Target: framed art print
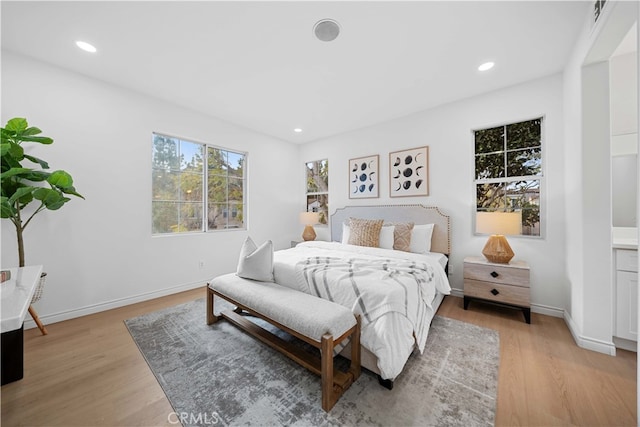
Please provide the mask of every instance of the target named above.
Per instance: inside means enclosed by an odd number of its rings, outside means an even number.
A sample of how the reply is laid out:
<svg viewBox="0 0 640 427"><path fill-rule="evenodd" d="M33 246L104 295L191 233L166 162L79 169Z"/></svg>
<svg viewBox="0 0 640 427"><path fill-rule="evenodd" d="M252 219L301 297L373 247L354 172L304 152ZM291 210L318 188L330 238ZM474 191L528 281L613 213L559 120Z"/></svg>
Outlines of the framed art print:
<svg viewBox="0 0 640 427"><path fill-rule="evenodd" d="M428 146L393 152L389 154L390 197L423 196L428 196L429 192L428 173Z"/></svg>
<svg viewBox="0 0 640 427"><path fill-rule="evenodd" d="M372 155L374 156L363 157L349 160L349 199L370 198L375 198L379 197L379 155Z"/></svg>

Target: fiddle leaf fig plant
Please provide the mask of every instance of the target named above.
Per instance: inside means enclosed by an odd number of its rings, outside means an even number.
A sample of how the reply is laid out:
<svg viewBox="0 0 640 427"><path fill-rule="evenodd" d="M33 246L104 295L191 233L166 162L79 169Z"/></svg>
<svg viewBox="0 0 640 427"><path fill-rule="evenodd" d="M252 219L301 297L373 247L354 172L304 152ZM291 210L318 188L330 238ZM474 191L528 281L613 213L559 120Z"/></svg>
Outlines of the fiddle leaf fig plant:
<svg viewBox="0 0 640 427"><path fill-rule="evenodd" d="M48 145L54 143L52 138L39 135L43 132L38 127L29 127L27 120L23 118L12 118L0 131L0 148L1 164L0 183L1 187L0 202L0 216L10 220L15 226L17 238L19 261L19 266L23 268L25 264L23 232L36 215L44 210L57 210L70 200L69 195L85 199L75 189L71 175L64 170L48 171L49 167L47 162L39 158L26 154L22 143L27 142ZM25 210L31 204L32 208Z"/></svg>

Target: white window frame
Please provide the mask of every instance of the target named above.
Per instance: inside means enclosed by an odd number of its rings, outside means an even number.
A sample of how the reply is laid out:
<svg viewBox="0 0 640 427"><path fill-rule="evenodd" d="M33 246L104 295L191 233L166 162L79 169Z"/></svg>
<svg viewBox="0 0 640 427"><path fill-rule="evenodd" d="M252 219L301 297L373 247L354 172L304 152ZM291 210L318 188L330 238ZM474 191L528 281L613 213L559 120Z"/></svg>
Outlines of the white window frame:
<svg viewBox="0 0 640 427"><path fill-rule="evenodd" d="M202 146L203 156L202 187L202 209L201 213L202 217L202 227L200 230L165 232L153 232L153 181L151 187L151 220L152 224L151 231L153 237L176 236L202 233L247 230L247 181L248 159L248 152L223 147L195 140L196 139L175 136L164 132L152 132L152 142L151 147L153 160L153 152L156 135L162 137L174 139L178 142L182 141ZM209 229L208 213L209 209L208 190L208 180L209 176L208 159L208 152L209 148L225 152L237 154L243 156L243 162L242 187L243 191L242 210L243 216L242 227L234 227L218 229L214 228ZM228 194L227 195L226 206L232 207L229 203ZM154 172L154 168L152 163L151 168L152 177ZM231 176L227 173L227 179ZM232 208L229 212L233 212Z"/></svg>
<svg viewBox="0 0 640 427"><path fill-rule="evenodd" d="M326 195L327 202L326 223L320 223L315 226L321 227L328 227L329 221L329 173L327 176L327 192L309 192L307 185L307 171L309 162L310 163L327 161L327 168L329 168L329 161L327 157L323 159L306 161L304 164L304 172L305 186L304 184L305 191L305 210L309 211L308 210L308 196L317 196Z"/></svg>
<svg viewBox="0 0 640 427"><path fill-rule="evenodd" d="M546 116L542 114L531 117L513 120L492 125L477 127L471 130L471 138L472 154L471 165L473 177L473 183L472 192L473 196L472 217L472 234L479 236L487 235L476 231L477 195L477 185L487 183L508 183L512 182L537 180L540 182L539 187L539 235L517 235L509 236L509 238L544 239L546 235L546 201L545 197L546 191L545 179L546 161L546 149L545 145L546 133ZM519 123L538 119L541 121L540 128L540 147L541 153L540 157L541 165L541 170L540 175L535 175L497 178L483 179L477 179L476 174L476 165L475 132ZM505 154L505 171L507 170L506 139L505 140L504 152Z"/></svg>

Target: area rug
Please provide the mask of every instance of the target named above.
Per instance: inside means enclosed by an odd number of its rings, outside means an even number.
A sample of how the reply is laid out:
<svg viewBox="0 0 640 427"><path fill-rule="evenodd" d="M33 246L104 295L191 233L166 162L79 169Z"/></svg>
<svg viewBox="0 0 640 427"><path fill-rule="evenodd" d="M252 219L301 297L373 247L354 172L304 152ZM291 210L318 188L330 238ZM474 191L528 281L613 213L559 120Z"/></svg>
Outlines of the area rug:
<svg viewBox="0 0 640 427"><path fill-rule="evenodd" d="M391 391L380 386L375 375L366 370L327 414L321 408L320 379L278 352L257 341L224 320L208 327L205 318L205 298L124 321L132 336L166 394L175 412L167 415L169 423L181 422L185 426L235 425L312 426L485 426L494 424L499 360L499 332L439 316L434 317L424 355L414 352Z"/></svg>

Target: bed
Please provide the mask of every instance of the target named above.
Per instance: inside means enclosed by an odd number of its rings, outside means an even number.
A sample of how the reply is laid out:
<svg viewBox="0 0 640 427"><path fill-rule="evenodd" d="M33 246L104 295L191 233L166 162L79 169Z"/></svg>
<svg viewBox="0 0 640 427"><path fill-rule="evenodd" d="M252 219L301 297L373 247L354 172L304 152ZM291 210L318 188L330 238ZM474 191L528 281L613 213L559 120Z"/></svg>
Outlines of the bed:
<svg viewBox="0 0 640 427"><path fill-rule="evenodd" d="M414 350L423 351L430 324L444 296L450 293L446 270L450 248L450 219L436 208L419 205L386 205L382 206L354 206L337 209L330 219L331 242L312 241L300 243L294 248L274 252L274 277L276 283L331 300L351 308L354 313L364 315L361 339L362 349L362 366L377 374L382 384L390 389ZM384 220L385 224L413 223L417 225L433 224L430 252L426 253L416 253L376 247L364 247L343 243L343 232L349 232L349 228L343 225L351 218L367 220ZM340 353L348 357L351 351L348 346Z"/></svg>

